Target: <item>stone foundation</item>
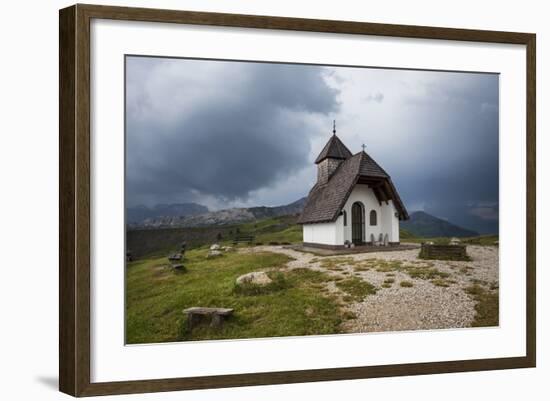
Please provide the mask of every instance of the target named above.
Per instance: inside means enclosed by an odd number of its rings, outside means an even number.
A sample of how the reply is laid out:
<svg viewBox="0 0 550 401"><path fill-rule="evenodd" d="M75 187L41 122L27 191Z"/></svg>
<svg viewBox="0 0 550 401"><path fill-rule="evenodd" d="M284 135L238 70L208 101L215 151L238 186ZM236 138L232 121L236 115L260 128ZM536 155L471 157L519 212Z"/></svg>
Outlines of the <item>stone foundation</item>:
<svg viewBox="0 0 550 401"><path fill-rule="evenodd" d="M471 260L467 253L465 245L450 245L430 244L422 243L419 257L423 259L448 260L453 260L462 261Z"/></svg>

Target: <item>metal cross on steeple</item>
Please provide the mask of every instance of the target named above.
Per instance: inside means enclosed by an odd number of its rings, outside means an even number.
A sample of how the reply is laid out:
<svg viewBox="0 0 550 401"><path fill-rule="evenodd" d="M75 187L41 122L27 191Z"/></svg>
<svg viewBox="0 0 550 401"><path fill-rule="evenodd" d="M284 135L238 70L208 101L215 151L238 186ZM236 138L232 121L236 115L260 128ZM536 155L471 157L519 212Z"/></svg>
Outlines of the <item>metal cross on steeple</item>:
<svg viewBox="0 0 550 401"><path fill-rule="evenodd" d="M335 120L333 120L333 132L334 136L336 132L336 127Z"/></svg>
<svg viewBox="0 0 550 401"><path fill-rule="evenodd" d="M367 145L363 144L361 146L363 150L364 153L366 147L366 146Z"/></svg>

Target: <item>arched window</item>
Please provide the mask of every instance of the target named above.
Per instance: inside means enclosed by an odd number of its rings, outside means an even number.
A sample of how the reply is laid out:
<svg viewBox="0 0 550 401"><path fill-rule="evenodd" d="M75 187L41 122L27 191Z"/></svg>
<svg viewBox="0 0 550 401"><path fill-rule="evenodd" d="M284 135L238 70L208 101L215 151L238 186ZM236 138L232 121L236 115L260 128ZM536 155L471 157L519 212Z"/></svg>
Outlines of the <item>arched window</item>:
<svg viewBox="0 0 550 401"><path fill-rule="evenodd" d="M347 226L347 214L345 210L343 212L343 225L346 226Z"/></svg>
<svg viewBox="0 0 550 401"><path fill-rule="evenodd" d="M372 226L376 226L377 224L377 214L375 210L371 210L369 218L371 227Z"/></svg>

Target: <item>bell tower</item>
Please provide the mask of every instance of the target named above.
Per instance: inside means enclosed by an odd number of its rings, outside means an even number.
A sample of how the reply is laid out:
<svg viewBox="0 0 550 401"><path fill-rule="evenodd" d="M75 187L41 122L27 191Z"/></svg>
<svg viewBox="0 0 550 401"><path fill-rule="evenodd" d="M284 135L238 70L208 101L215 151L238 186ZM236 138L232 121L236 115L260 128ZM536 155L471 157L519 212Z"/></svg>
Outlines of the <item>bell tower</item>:
<svg viewBox="0 0 550 401"><path fill-rule="evenodd" d="M330 177L338 167L341 162L352 156L351 152L349 150L336 135L335 120L333 123L333 132L331 137L315 161L318 167L318 171L317 182L319 186L327 183Z"/></svg>

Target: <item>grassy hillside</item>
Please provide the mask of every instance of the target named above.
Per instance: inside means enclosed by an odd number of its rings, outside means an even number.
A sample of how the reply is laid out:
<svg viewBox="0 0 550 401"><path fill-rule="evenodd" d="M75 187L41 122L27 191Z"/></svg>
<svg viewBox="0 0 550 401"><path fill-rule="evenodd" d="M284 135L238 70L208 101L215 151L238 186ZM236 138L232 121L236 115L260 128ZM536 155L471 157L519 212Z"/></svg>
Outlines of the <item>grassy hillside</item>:
<svg viewBox="0 0 550 401"><path fill-rule="evenodd" d="M146 257L164 256L177 250L182 242L186 240L189 250L217 242L225 244L231 244L236 235L251 235L255 237L254 244L294 244L302 242L302 227L296 223L297 216L281 216L233 226L217 226L184 228L131 230L127 231L127 248L131 251L134 258L138 259ZM428 240L438 243L447 243L450 237L422 237L415 235L406 229L400 228L400 242L411 242L420 243ZM461 238L462 242L469 244L492 245L498 240L496 235Z"/></svg>
<svg viewBox="0 0 550 401"><path fill-rule="evenodd" d="M500 236L496 235L483 235L472 237L460 238L461 243L468 245L472 245L493 246L497 244ZM400 230L401 242L405 242L420 243L428 241L434 242L436 244L448 244L450 240L450 237L431 237L427 238L414 236L407 232L403 237L403 230Z"/></svg>
<svg viewBox="0 0 550 401"><path fill-rule="evenodd" d="M400 223L401 227L416 236L421 237L473 237L478 235L477 232L460 227L448 221L436 217L421 211L418 211L411 213L409 220L403 221Z"/></svg>
<svg viewBox="0 0 550 401"><path fill-rule="evenodd" d="M192 249L216 242L223 243L231 243L235 236L247 234L255 237L255 243L302 243L302 229L300 225L296 224L297 216L283 216L275 218L270 218L240 225L161 229L144 229L127 231L127 248L131 251L134 258L139 258L165 255L178 249L182 242L187 241L188 249Z"/></svg>
<svg viewBox="0 0 550 401"><path fill-rule="evenodd" d="M126 340L128 344L163 342L200 339L241 338L337 333L342 319L336 300L327 295L320 295L319 284L326 280L325 274L305 269L298 269L284 273L276 270L290 259L284 255L264 252L245 254L230 251L217 259L206 259L207 249L195 249L187 253L185 264L188 272L180 273L169 268L165 258L153 258L129 263L126 272ZM186 320L182 310L194 306L234 308L235 314L220 330L211 329L208 325L195 328L190 334L186 329ZM243 294L236 291L235 281L238 276L253 271L264 270L270 268L270 274L277 284L268 291L257 294Z"/></svg>

